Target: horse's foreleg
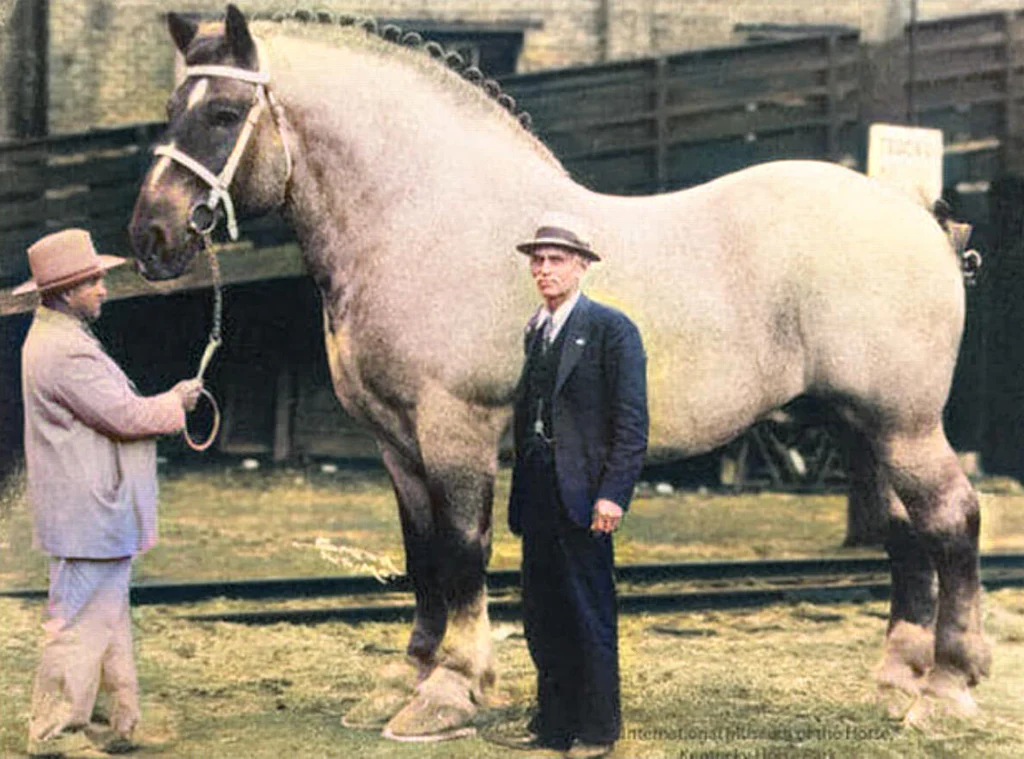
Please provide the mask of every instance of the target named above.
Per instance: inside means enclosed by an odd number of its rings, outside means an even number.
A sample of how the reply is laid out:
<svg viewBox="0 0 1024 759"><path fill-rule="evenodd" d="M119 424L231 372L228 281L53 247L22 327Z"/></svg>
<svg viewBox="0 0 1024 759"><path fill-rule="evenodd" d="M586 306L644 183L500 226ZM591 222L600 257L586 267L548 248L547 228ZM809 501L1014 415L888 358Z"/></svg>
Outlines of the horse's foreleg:
<svg viewBox="0 0 1024 759"><path fill-rule="evenodd" d="M934 667L926 676L925 692L943 698L960 711L968 712L976 708L968 689L989 671L990 651L982 633L978 541L980 516L977 497L961 468L939 424L930 431L915 435L893 435L884 446L884 461L893 486L906 508L912 530L909 535L919 537L938 575L938 607L935 625L935 646ZM911 591L919 595L925 591L925 570L919 559L917 584ZM914 598L916 613L922 615L928 612L927 598Z"/></svg>
<svg viewBox="0 0 1024 759"><path fill-rule="evenodd" d="M485 573L490 554L492 527L491 521L498 424L493 412L472 408L440 390L424 394L416 413L417 436L423 456L429 497L433 510L433 549L437 581L447 614L447 623L437 656L437 666L417 689L417 696L388 723L384 736L401 740L443 739L467 734L477 709L493 682Z"/></svg>
<svg viewBox="0 0 1024 759"><path fill-rule="evenodd" d="M415 687L429 676L437 662L437 653L446 627L446 607L438 571L438 553L435 548L433 512L422 468L387 442L379 441L383 462L392 480L399 508L406 558L406 571L413 584L416 601L414 626L407 648L408 662L392 662L378 672L373 689L346 713L342 721L348 727L379 730L414 697Z"/></svg>
<svg viewBox="0 0 1024 759"><path fill-rule="evenodd" d="M448 611L448 623L439 658L439 665L471 678L475 698L480 698L493 682L485 574L490 555L492 531L491 519L494 477L493 472L476 470L466 467L431 472L430 484L435 503L444 505L437 514L439 575Z"/></svg>
<svg viewBox="0 0 1024 759"><path fill-rule="evenodd" d="M434 515L423 470L386 443L380 443L382 459L391 477L398 502L406 559L406 571L413 584L416 603L414 625L406 651L417 667L421 679L425 678L435 666L437 653L446 628L446 604L438 571L440 555L436 548Z"/></svg>

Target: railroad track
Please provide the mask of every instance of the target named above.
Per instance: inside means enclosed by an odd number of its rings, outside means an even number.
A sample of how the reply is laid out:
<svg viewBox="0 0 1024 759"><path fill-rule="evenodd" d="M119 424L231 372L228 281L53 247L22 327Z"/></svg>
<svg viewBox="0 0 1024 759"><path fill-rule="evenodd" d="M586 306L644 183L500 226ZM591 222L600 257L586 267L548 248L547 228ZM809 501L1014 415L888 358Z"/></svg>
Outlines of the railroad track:
<svg viewBox="0 0 1024 759"><path fill-rule="evenodd" d="M699 562L672 564L625 565L617 569L620 612L631 613L743 608L795 602L818 603L857 602L888 599L890 588L888 580L889 562L884 558L830 558L757 561ZM222 621L249 624L387 621L409 621L414 613L413 603L388 601L396 594L411 593L411 581L403 575L383 583L372 577L322 577L137 585L132 588L133 604L186 604L217 598L237 600L302 599L333 597L370 597L371 603L325 608L267 609L183 615L184 619L195 621ZM982 582L987 589L1024 586L1024 554L1000 554L982 556ZM518 618L520 610L519 599L502 598L518 587L520 574L514 570L488 573L488 586L493 596L488 606L492 619ZM45 598L45 589L0 591L0 597ZM688 587L644 593L634 589L655 585L683 585Z"/></svg>

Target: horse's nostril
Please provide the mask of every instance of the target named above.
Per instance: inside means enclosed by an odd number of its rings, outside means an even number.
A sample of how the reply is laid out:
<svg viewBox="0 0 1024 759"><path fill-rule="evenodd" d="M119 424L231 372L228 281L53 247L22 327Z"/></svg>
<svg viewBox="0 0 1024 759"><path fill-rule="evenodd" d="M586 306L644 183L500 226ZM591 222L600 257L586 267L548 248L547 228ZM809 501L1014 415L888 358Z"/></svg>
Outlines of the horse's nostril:
<svg viewBox="0 0 1024 759"><path fill-rule="evenodd" d="M156 224L152 224L146 232L144 239L144 255L147 261L155 261L161 258L166 248L166 236L162 228Z"/></svg>

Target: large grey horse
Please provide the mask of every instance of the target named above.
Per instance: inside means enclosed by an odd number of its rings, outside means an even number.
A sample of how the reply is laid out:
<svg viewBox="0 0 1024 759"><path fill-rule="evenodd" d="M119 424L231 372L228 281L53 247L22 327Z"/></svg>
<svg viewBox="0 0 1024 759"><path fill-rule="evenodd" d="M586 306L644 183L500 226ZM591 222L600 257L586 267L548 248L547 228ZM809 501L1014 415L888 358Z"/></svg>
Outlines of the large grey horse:
<svg viewBox="0 0 1024 759"><path fill-rule="evenodd" d="M775 162L744 170L693 189L648 198L599 195L575 183L545 147L485 89L425 52L414 35L397 45L359 24L333 29L333 44L315 42L316 23L247 20L231 5L225 22L199 25L171 14L170 31L189 68L170 98L168 134L141 189L129 229L140 273L153 280L178 277L202 246L199 232L220 214L245 216L280 209L293 227L322 298L326 346L335 390L346 411L373 430L395 486L417 610L407 653L418 671L401 700L378 698L357 707L349 722L386 724L385 735L401 739L439 738L463 733L493 683L485 584L498 440L507 422L521 364L523 326L537 302L515 242L529 238L541 213L554 208L587 219L604 263L591 272L589 291L632 315L648 346L652 448L691 455L714 448L798 396L814 396L830 404L863 440L874 475L891 496L892 607L878 680L891 693L907 692L968 711L975 706L969 690L989 669L989 650L981 630L978 547L979 503L943 431L942 415L961 338L965 298L959 262L945 233L926 209L850 170L820 162Z"/></svg>

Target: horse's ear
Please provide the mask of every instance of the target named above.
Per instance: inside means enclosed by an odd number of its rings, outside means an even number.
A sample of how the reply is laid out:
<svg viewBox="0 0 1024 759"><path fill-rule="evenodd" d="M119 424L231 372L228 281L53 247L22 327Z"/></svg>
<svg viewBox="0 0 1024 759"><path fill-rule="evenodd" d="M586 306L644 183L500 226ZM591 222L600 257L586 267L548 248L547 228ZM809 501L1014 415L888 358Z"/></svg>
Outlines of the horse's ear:
<svg viewBox="0 0 1024 759"><path fill-rule="evenodd" d="M173 12L169 12L167 17L170 34L180 52L184 54L198 31L198 24L188 19Z"/></svg>
<svg viewBox="0 0 1024 759"><path fill-rule="evenodd" d="M225 26L225 35L230 45L233 54L239 62L254 63L256 56L254 42L250 34L246 20L241 11L234 4L228 4Z"/></svg>

